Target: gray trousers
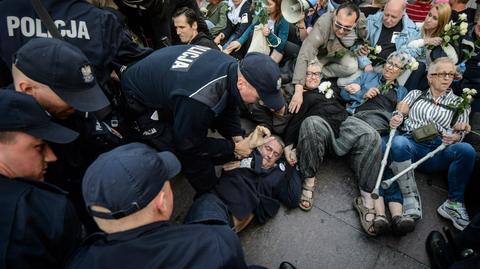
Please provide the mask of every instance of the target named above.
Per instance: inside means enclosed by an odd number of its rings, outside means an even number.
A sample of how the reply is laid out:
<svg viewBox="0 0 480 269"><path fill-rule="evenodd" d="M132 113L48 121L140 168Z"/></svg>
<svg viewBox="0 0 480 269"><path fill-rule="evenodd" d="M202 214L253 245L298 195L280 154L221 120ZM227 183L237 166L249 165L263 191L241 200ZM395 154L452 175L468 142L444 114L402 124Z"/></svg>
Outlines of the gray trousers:
<svg viewBox="0 0 480 269"><path fill-rule="evenodd" d="M379 170L382 155L381 148L381 139L377 131L360 119L350 116L341 124L340 129L339 137L335 138L334 133L330 126L324 119L319 116L312 116L305 119L302 124L300 129L297 150L298 162L300 171L304 177L313 177L320 170L323 159L327 150L331 151L339 156L349 155L349 163L359 184L361 190L370 192L374 189Z"/></svg>

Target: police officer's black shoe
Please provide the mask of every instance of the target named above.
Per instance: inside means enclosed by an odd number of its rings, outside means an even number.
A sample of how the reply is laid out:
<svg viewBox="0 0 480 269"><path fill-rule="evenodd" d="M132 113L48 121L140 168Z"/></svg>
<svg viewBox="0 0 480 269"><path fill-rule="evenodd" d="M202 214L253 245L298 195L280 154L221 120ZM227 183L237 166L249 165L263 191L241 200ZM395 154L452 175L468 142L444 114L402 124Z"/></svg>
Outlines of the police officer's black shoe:
<svg viewBox="0 0 480 269"><path fill-rule="evenodd" d="M290 263L286 261L284 261L280 264L279 269L296 269L296 267Z"/></svg>
<svg viewBox="0 0 480 269"><path fill-rule="evenodd" d="M441 233L437 231L432 231L428 236L426 242L426 248L431 264L431 269L448 269L453 262L453 258L450 251L449 251L447 243L445 239Z"/></svg>

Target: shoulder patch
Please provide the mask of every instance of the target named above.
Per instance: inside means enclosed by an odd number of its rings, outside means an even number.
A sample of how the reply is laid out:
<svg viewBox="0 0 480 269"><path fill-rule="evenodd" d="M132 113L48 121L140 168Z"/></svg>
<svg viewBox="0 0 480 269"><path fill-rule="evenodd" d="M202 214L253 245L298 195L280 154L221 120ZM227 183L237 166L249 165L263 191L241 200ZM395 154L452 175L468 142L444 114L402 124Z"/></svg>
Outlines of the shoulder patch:
<svg viewBox="0 0 480 269"><path fill-rule="evenodd" d="M282 162L280 163L279 164L279 168L283 173L286 169L286 168L283 162Z"/></svg>

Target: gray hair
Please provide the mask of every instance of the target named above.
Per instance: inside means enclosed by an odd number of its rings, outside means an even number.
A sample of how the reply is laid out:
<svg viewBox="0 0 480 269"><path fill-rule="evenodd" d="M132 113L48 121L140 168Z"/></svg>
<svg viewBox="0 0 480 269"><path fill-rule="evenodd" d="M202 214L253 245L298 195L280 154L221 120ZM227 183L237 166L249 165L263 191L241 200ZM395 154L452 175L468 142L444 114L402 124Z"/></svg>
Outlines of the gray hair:
<svg viewBox="0 0 480 269"><path fill-rule="evenodd" d="M430 64L430 65L428 69L428 73L429 75L436 72L437 70L438 65L442 63L448 63L452 65L455 69L455 64L453 60L451 58L447 57L441 57L436 59Z"/></svg>

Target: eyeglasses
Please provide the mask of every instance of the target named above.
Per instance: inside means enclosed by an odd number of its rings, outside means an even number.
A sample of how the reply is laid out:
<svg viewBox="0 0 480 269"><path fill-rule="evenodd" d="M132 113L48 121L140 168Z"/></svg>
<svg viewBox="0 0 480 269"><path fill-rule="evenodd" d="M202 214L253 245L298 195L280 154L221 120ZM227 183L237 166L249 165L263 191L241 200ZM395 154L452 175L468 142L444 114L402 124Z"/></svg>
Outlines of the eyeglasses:
<svg viewBox="0 0 480 269"><path fill-rule="evenodd" d="M390 68L394 70L395 71L403 70L403 67L400 66L396 64L391 61L387 61L385 64L385 68Z"/></svg>
<svg viewBox="0 0 480 269"><path fill-rule="evenodd" d="M433 73L429 75L434 76L435 76L446 79L448 78L452 78L453 79L456 75L457 74L452 72L452 73L443 72L441 73Z"/></svg>
<svg viewBox="0 0 480 269"><path fill-rule="evenodd" d="M338 30L342 29L345 32L349 32L353 30L354 30L355 26L356 25L349 26L345 26L339 23L335 20L334 24L335 28L340 29Z"/></svg>
<svg viewBox="0 0 480 269"><path fill-rule="evenodd" d="M307 77L312 77L312 76L316 77L320 77L321 76L321 72L313 72L307 71L306 74Z"/></svg>

